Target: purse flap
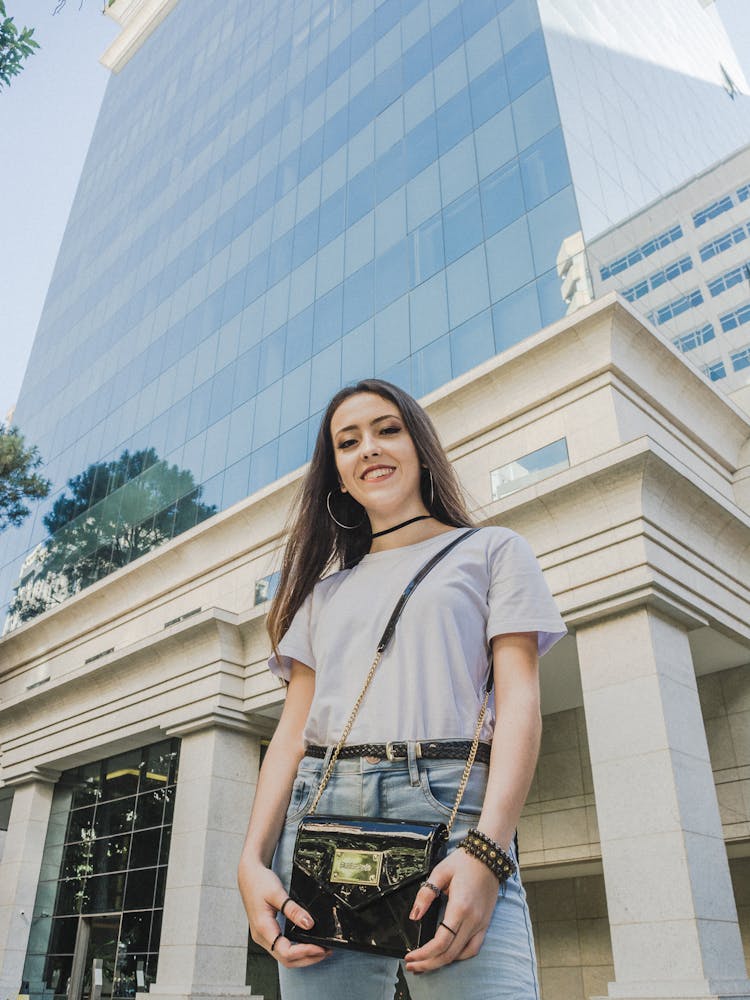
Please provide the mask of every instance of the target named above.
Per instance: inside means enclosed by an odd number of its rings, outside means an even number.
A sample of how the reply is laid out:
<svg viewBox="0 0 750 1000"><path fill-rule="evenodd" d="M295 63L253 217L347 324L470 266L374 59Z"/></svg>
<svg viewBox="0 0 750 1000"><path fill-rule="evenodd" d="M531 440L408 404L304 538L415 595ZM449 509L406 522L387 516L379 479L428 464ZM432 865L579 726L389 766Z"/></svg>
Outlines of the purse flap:
<svg viewBox="0 0 750 1000"><path fill-rule="evenodd" d="M363 909L374 902L428 877L444 848L446 836L445 824L314 815L304 818L299 825L294 855L294 866L320 889L336 898L341 904L354 911Z"/></svg>

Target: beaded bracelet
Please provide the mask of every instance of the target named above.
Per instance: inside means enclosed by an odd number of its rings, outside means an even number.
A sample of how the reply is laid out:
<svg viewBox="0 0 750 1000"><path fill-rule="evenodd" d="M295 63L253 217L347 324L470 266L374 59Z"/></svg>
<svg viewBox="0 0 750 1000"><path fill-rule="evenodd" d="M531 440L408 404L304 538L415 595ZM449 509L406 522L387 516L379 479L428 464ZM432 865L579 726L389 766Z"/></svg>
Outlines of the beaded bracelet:
<svg viewBox="0 0 750 1000"><path fill-rule="evenodd" d="M496 877L501 885L516 872L515 862L498 844L485 834L475 828L470 828L466 837L459 845L467 853L484 863Z"/></svg>

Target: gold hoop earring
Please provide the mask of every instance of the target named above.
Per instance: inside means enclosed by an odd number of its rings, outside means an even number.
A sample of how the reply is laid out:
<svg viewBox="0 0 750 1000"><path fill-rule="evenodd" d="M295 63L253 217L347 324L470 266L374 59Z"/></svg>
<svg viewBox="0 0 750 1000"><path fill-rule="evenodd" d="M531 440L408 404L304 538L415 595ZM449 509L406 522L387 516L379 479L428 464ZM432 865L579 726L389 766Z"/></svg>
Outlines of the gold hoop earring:
<svg viewBox="0 0 750 1000"><path fill-rule="evenodd" d="M329 491L326 499L326 504L329 516L334 522L337 525L343 529L348 530L355 530L364 524L365 519L364 515L361 521L354 525L345 525L336 518L331 509L331 499L332 491Z"/></svg>

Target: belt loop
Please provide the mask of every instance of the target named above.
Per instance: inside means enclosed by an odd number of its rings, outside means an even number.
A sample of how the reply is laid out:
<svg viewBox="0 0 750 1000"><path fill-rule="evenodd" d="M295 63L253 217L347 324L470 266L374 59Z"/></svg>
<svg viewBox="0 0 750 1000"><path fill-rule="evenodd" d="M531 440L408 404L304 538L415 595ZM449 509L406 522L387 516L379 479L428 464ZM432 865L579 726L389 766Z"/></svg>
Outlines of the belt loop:
<svg viewBox="0 0 750 1000"><path fill-rule="evenodd" d="M329 745L326 749L326 751L322 761L321 770L321 775L324 775L328 766L335 749L335 745Z"/></svg>
<svg viewBox="0 0 750 1000"><path fill-rule="evenodd" d="M408 741L406 745L408 766L410 782L411 786L418 786L420 783L420 775L417 760L417 754L418 744L413 741Z"/></svg>

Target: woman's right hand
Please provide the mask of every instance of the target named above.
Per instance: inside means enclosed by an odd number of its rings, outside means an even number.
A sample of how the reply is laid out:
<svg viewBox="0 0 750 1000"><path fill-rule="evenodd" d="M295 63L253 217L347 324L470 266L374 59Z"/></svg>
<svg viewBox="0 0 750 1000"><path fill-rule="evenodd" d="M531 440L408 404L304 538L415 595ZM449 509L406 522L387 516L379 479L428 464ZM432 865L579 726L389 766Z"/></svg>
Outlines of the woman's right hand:
<svg viewBox="0 0 750 1000"><path fill-rule="evenodd" d="M253 941L268 951L286 968L298 968L318 963L330 955L332 951L317 945L292 942L280 933L281 908L289 896L277 875L270 869L257 865L245 873L244 884L248 887L243 895ZM292 901L287 904L283 915L296 925L307 930L311 929L314 923L310 915L302 906Z"/></svg>

